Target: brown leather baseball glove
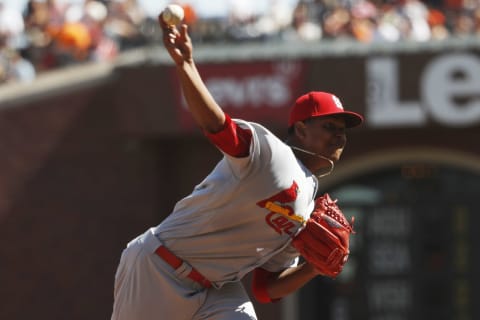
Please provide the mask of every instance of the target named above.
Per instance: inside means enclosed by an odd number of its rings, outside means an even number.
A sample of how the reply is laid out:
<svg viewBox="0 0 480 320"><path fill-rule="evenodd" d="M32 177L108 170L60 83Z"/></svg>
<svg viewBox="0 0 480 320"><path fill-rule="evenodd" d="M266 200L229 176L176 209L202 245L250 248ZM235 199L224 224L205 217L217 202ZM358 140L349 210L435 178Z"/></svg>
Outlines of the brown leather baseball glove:
<svg viewBox="0 0 480 320"><path fill-rule="evenodd" d="M345 217L341 210L336 204L337 200L333 201L327 193L315 200L315 209L311 214L304 227L293 239L292 244L307 262L311 263L321 274L334 278L341 272L348 258L349 252L349 240L350 234L354 233L353 226L354 218L350 223Z"/></svg>

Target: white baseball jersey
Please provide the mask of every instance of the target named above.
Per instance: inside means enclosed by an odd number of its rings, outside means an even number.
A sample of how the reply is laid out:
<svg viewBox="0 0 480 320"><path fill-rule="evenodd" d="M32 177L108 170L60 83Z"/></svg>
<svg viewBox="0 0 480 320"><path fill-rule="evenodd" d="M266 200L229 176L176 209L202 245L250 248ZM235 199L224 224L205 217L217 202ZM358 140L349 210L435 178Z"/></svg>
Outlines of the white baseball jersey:
<svg viewBox="0 0 480 320"><path fill-rule="evenodd" d="M178 202L169 216L152 230L166 247L195 268L218 288L227 282L238 281L251 271L260 266L269 271L276 272L297 264L299 254L290 244L291 239L301 226L303 221L308 218L314 207L314 199L317 189L318 180L295 156L290 147L261 125L240 120L233 120L242 127L251 130L252 136L249 155L240 159L226 154L209 175L195 187L192 193Z"/></svg>

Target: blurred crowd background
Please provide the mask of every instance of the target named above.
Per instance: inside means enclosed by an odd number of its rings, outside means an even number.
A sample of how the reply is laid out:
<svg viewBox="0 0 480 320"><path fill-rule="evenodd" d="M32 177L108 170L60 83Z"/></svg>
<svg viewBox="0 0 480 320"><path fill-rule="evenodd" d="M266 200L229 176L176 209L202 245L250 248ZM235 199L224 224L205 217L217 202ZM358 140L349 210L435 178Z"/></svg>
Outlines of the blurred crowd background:
<svg viewBox="0 0 480 320"><path fill-rule="evenodd" d="M317 42L331 39L366 43L408 41L439 41L454 37L480 36L480 0L249 0L185 0L181 1L117 0L0 0L0 84L13 81L24 82L32 81L40 73L69 65L92 61L110 61L123 51L138 47L159 44L161 33L156 22L158 13L169 3L181 4L186 11L185 21L189 26L193 41L197 44L218 44L229 45L249 41L294 41Z"/></svg>

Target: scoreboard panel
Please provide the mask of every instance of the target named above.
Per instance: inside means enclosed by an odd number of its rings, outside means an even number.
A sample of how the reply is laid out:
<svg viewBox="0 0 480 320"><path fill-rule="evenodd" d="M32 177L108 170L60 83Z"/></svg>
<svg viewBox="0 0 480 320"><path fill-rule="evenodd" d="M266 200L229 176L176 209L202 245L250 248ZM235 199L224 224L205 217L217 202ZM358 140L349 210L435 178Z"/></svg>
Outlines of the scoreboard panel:
<svg viewBox="0 0 480 320"><path fill-rule="evenodd" d="M479 274L480 254L480 231L476 230L480 222L480 176L464 169L425 163L411 163L385 169L359 177L325 191L339 200L339 205L347 217L355 216L355 233L351 238L351 256L342 274L334 280L319 277L306 286L299 294L300 319L361 320L422 320L426 319L447 320L469 320L480 319L480 286Z"/></svg>

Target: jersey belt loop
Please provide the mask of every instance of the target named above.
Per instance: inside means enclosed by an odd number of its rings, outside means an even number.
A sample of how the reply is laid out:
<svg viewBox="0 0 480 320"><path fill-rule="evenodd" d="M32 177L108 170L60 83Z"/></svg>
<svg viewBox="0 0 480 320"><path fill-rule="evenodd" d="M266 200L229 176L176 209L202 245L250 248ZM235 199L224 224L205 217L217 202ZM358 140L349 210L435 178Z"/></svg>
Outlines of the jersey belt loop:
<svg viewBox="0 0 480 320"><path fill-rule="evenodd" d="M188 277L191 272L192 272L193 268L189 265L183 261L182 262L182 263L174 272L178 279L179 278L184 278Z"/></svg>

